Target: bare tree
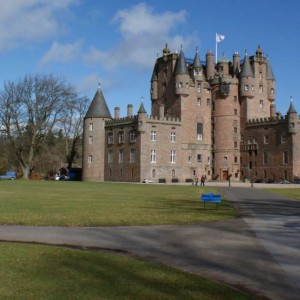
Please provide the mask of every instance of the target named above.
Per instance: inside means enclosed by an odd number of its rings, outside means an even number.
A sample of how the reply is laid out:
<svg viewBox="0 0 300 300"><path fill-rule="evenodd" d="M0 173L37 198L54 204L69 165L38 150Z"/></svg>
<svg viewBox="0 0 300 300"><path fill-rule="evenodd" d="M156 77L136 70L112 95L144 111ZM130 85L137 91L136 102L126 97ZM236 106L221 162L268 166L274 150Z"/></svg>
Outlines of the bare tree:
<svg viewBox="0 0 300 300"><path fill-rule="evenodd" d="M34 76L28 75L16 82L9 81L4 84L4 89L0 96L0 116L2 123L3 130L6 131L6 135L11 144L23 172L23 177L27 179L34 167L33 163L34 159L38 152L42 141L54 127L60 114L68 102L76 98L73 87L66 84L64 80L58 78L51 75L36 75Z"/></svg>
<svg viewBox="0 0 300 300"><path fill-rule="evenodd" d="M88 98L83 97L81 98L77 98L70 101L66 104L60 115L61 116L60 121L63 131L65 139L65 151L67 163L67 168L71 168L76 158L78 158L80 155L79 145L81 144L81 140L83 129L83 119L88 107Z"/></svg>

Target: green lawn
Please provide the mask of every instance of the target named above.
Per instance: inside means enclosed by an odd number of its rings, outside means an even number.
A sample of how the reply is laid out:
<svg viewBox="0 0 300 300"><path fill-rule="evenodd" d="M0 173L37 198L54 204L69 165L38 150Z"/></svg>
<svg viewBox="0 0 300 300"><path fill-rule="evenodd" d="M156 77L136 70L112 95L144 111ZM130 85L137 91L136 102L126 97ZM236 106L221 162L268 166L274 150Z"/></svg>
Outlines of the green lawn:
<svg viewBox="0 0 300 300"><path fill-rule="evenodd" d="M174 224L188 224L206 221L214 221L236 217L237 213L229 203L225 201L216 209L214 204L207 205L207 209L203 209L203 205L199 200L201 193L216 190L206 187L198 187L190 185L175 185L104 183L53 181L31 181L17 180L15 181L0 181L0 224L36 225L49 226L106 226L129 225Z"/></svg>
<svg viewBox="0 0 300 300"><path fill-rule="evenodd" d="M275 188L271 189L267 189L273 193L276 193L284 196L289 197L296 200L300 200L300 197L299 188ZM300 185L299 186L300 188Z"/></svg>
<svg viewBox="0 0 300 300"><path fill-rule="evenodd" d="M237 299L252 299L244 294L233 290L226 286L220 285L201 277L180 271L158 264L154 264L130 257L86 250L79 250L49 246L0 243L0 259L1 263L0 274L0 299L29 300L35 300L60 299L64 300L83 299L87 300L94 299L124 300L141 299L169 300L176 299L180 300L187 299L215 299Z"/></svg>
<svg viewBox="0 0 300 300"><path fill-rule="evenodd" d="M131 299L250 299L250 297L224 286L194 275L157 264L150 263L127 256L104 253L87 250L77 250L60 247L0 242L0 299L89 299L106 299L113 300ZM205 209L199 199L201 193L216 192L213 188L203 187L171 185L73 182L53 181L0 181L0 224L64 226L105 226L128 225L173 224L185 224L234 218L237 214L232 205L225 201L216 210L214 203Z"/></svg>

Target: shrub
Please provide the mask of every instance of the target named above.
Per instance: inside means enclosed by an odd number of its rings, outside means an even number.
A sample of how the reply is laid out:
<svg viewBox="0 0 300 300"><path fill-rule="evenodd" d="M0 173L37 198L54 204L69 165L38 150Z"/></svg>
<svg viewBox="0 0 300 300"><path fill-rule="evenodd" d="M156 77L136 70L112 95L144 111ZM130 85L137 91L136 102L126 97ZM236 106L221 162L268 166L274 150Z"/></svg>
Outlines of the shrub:
<svg viewBox="0 0 300 300"><path fill-rule="evenodd" d="M164 178L159 178L159 183L166 183L166 179Z"/></svg>

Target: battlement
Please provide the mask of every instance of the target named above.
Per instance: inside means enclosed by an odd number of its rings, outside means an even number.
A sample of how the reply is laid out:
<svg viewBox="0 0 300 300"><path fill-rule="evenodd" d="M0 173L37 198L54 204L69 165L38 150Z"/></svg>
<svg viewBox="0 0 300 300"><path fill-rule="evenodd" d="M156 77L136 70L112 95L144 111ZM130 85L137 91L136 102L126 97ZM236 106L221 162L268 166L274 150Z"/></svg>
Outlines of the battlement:
<svg viewBox="0 0 300 300"><path fill-rule="evenodd" d="M135 116L127 117L116 118L105 121L105 126L123 125L127 125L137 121L138 117L136 114Z"/></svg>
<svg viewBox="0 0 300 300"><path fill-rule="evenodd" d="M281 115L273 117L268 117L260 118L250 119L248 120L246 125L248 126L255 125L255 126L260 125L268 125L278 123L283 121L286 120L286 117L285 117Z"/></svg>
<svg viewBox="0 0 300 300"><path fill-rule="evenodd" d="M147 120L147 121L151 122L152 121L164 123L164 124L169 123L179 123L181 122L180 118L176 117L167 117L159 118L158 116L154 116L150 115Z"/></svg>

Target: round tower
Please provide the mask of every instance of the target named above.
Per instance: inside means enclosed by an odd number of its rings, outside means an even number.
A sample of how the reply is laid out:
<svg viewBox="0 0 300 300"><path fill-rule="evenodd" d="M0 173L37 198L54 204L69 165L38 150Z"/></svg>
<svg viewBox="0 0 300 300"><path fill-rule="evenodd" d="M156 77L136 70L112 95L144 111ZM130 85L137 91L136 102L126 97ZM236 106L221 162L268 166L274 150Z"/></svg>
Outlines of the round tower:
<svg viewBox="0 0 300 300"><path fill-rule="evenodd" d="M268 100L272 102L275 101L275 78L274 76L271 68L269 59L267 59L266 70L267 89L267 94Z"/></svg>
<svg viewBox="0 0 300 300"><path fill-rule="evenodd" d="M240 71L240 54L239 56L238 52L235 52L233 55L233 74L234 76L238 76L238 75Z"/></svg>
<svg viewBox="0 0 300 300"><path fill-rule="evenodd" d="M245 54L242 70L239 75L240 79L240 89L239 89L241 98L242 97L253 98L254 96L254 83L255 85L254 74L252 68L250 64L249 58L247 54Z"/></svg>
<svg viewBox="0 0 300 300"><path fill-rule="evenodd" d="M209 50L206 55L206 76L207 80L213 79L215 72L214 55L210 50Z"/></svg>
<svg viewBox="0 0 300 300"><path fill-rule="evenodd" d="M112 119L111 115L99 85L99 87L97 91L84 118L83 131L83 148L82 171L82 181L104 181L105 149L106 142L105 139L105 121Z"/></svg>
<svg viewBox="0 0 300 300"><path fill-rule="evenodd" d="M290 106L287 113L288 123L288 132L292 134L296 134L298 130L298 122L299 118L293 104L293 100L291 96L290 105Z"/></svg>
<svg viewBox="0 0 300 300"><path fill-rule="evenodd" d="M183 50L181 49L179 56L179 57L176 63L174 72L175 78L175 94L177 95L188 96L189 94L189 82L190 78L189 73L184 56Z"/></svg>

